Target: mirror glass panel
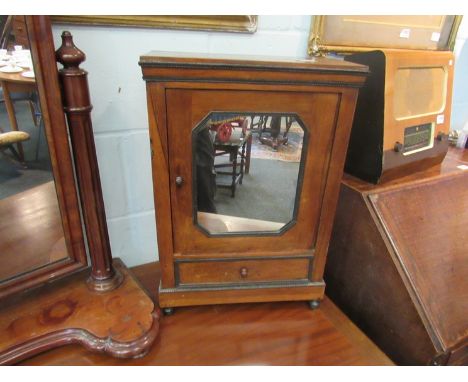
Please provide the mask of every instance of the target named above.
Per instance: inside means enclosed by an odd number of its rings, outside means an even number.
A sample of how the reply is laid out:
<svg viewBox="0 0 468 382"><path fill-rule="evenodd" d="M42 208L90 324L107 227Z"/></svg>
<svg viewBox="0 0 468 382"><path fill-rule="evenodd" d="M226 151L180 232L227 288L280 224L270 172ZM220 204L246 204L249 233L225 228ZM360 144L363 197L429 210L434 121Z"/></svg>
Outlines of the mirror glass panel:
<svg viewBox="0 0 468 382"><path fill-rule="evenodd" d="M212 112L194 128L192 133L194 222L204 231L211 235L258 233L280 234L294 223L298 207L307 140L307 130L298 115L287 113L248 113Z"/></svg>
<svg viewBox="0 0 468 382"><path fill-rule="evenodd" d="M40 268L68 257L55 185L36 81L24 17L20 16L9 17L0 15L0 30L2 34L0 56L0 283Z"/></svg>

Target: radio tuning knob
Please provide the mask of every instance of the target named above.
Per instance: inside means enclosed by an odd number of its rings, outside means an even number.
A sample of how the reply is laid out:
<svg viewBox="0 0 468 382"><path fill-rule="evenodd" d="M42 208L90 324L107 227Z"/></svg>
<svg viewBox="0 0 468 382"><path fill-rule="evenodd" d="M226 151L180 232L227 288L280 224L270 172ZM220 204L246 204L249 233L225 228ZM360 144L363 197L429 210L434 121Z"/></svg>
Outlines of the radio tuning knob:
<svg viewBox="0 0 468 382"><path fill-rule="evenodd" d="M404 146L403 145L403 144L397 141L394 146L394 151L396 152L400 152L402 151Z"/></svg>

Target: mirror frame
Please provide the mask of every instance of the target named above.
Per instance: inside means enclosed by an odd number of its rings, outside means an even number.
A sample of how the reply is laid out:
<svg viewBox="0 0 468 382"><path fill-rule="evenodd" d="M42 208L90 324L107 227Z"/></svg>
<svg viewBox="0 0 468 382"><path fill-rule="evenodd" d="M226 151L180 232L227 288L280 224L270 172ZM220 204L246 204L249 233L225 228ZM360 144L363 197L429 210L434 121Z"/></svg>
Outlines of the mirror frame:
<svg viewBox="0 0 468 382"><path fill-rule="evenodd" d="M28 34L43 119L45 134L48 144L60 212L68 256L66 258L6 280L0 283L0 299L10 295L45 283L87 267L88 263L86 252L79 204L79 200L69 139L59 82L50 18L39 16L25 16L25 20Z"/></svg>

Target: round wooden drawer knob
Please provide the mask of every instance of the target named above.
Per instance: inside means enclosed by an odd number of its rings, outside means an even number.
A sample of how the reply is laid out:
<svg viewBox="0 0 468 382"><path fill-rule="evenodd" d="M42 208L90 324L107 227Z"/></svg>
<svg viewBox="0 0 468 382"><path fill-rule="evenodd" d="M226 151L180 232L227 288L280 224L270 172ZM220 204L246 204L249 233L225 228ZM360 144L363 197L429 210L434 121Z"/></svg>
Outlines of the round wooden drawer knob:
<svg viewBox="0 0 468 382"><path fill-rule="evenodd" d="M240 270L240 274L242 278L246 278L248 275L248 269L246 267L242 267Z"/></svg>
<svg viewBox="0 0 468 382"><path fill-rule="evenodd" d="M179 176L177 176L175 180L176 185L177 187L181 187L183 185L184 181L183 177Z"/></svg>

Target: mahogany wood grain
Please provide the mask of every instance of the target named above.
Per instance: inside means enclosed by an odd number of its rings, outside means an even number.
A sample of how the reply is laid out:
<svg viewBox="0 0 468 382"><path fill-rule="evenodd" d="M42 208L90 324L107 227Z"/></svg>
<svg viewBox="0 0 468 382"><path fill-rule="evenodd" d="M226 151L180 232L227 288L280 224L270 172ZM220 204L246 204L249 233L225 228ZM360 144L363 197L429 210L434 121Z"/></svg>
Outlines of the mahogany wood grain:
<svg viewBox="0 0 468 382"><path fill-rule="evenodd" d="M309 259L277 259L273 260L254 260L232 261L221 261L199 262L178 263L177 268L178 280L180 284L227 283L231 283L238 282L243 283L259 281L304 280L308 279L308 273Z"/></svg>
<svg viewBox="0 0 468 382"><path fill-rule="evenodd" d="M252 58L201 56L161 53L153 53L141 57L140 63L147 86L154 188L159 250L162 269L162 279L160 304L164 307L193 304L234 302L321 299L324 287L322 275L345 156L358 89L366 79L368 69L364 66L330 59L292 60L273 60L269 58ZM271 113L282 112L296 115L303 121L306 137L304 148L304 176L300 181L297 212L294 222L280 234L224 235L209 235L194 224L193 209L193 185L192 130L212 111L225 111L251 114L252 112ZM240 281L227 261L255 258L268 269L255 269L254 284ZM313 261L299 261L302 267L301 272L288 274L288 267L272 268L282 256L293 258L298 252L313 253ZM190 258L195 262L199 259L221 260L222 263L207 263L207 269L203 269L203 264L178 264L177 261ZM176 178L184 180L180 187L175 187ZM308 277L297 282L298 273Z"/></svg>
<svg viewBox="0 0 468 382"><path fill-rule="evenodd" d="M90 114L92 108L91 104L87 79L87 72L78 66L85 60L85 54L74 45L70 32L62 32L62 44L56 53L57 60L64 66L59 71L62 86L64 102L64 109L67 115L68 124L73 148L77 178L80 189L81 202L88 241L89 254L92 259L92 270L89 282L90 287L98 291L105 291L116 288L122 281L122 276L115 271L112 265L112 257L106 219L93 132Z"/></svg>
<svg viewBox="0 0 468 382"><path fill-rule="evenodd" d="M412 185L371 195L370 201L392 244L416 294L430 326L436 328L436 335L443 348L451 348L468 337L468 243L462 239L465 235L468 223L468 173L460 171L457 175L440 180L436 179L423 184Z"/></svg>
<svg viewBox="0 0 468 382"><path fill-rule="evenodd" d="M333 73L342 71L347 72L355 72L363 76L367 76L368 70L366 66L362 65L326 57L318 57L303 59L289 59L285 57L257 55L247 55L199 53L164 51L152 51L147 54L140 57L140 64L143 66L182 67L186 68L190 67L230 69L240 70L249 68L258 70L261 74L266 76L265 69L292 72L326 72Z"/></svg>
<svg viewBox="0 0 468 382"><path fill-rule="evenodd" d="M173 259L172 260L173 248L172 221L167 218L171 213L170 187L169 184L169 161L167 147L167 130L161 126L166 126L166 111L165 89L162 85L150 86L147 83L147 98L152 164L153 190L155 207L155 214L158 224L157 229L158 249L158 253L161 264L162 274L162 287L169 288L175 286L175 277Z"/></svg>
<svg viewBox="0 0 468 382"><path fill-rule="evenodd" d="M12 19L11 32L14 38L14 43L11 45L21 45L24 49L28 49L30 44L28 36L27 29L24 16L19 15L12 16L13 20ZM8 48L14 48L12 46Z"/></svg>
<svg viewBox="0 0 468 382"><path fill-rule="evenodd" d="M336 303L397 363L414 365L435 364L468 364L468 283L468 250L467 241L463 240L468 222L468 172L461 169L459 165L468 165L468 150L451 148L442 164L399 180L377 185L371 185L348 175L344 177L325 275L327 292Z"/></svg>
<svg viewBox="0 0 468 382"><path fill-rule="evenodd" d="M67 128L64 117L55 58L51 26L49 18L45 16L25 16L25 20L29 38L32 59L34 63L37 88L40 100L41 108L55 183L56 191L61 217L66 247L64 254L65 260L48 264L4 281L0 283L0 299L19 291L24 290L55 279L84 268L87 264L76 185L70 151ZM53 218L54 209L49 217Z"/></svg>
<svg viewBox="0 0 468 382"><path fill-rule="evenodd" d="M88 288L86 282L89 273L85 271L42 288L20 294L3 301L0 310L0 364L10 364L41 352L60 346L73 343L80 344L89 351L102 351L119 358L140 356L145 354L157 336L159 312L155 308L152 301L125 267L121 261L114 262L120 273L125 274L125 280L120 288L104 294L92 293Z"/></svg>
<svg viewBox="0 0 468 382"><path fill-rule="evenodd" d="M140 58L140 64L144 69L144 79L151 81L157 80L178 81L186 79L201 82L224 82L276 84L295 84L314 85L337 83L347 86L360 87L368 73L368 68L364 65L356 64L340 60L326 58L322 57L303 60L288 60L284 58L249 56L197 54L168 52L161 52L151 52Z"/></svg>
<svg viewBox="0 0 468 382"><path fill-rule="evenodd" d="M119 360L103 355L89 352L78 346L72 345L53 350L22 362L21 365L392 365L391 361L340 312L329 299L325 298L319 309L311 311L304 302L263 303L179 308L174 315L162 317L159 337L145 357L131 360ZM132 272L148 290L157 303L157 286L160 280L160 270L158 262L132 268Z"/></svg>

